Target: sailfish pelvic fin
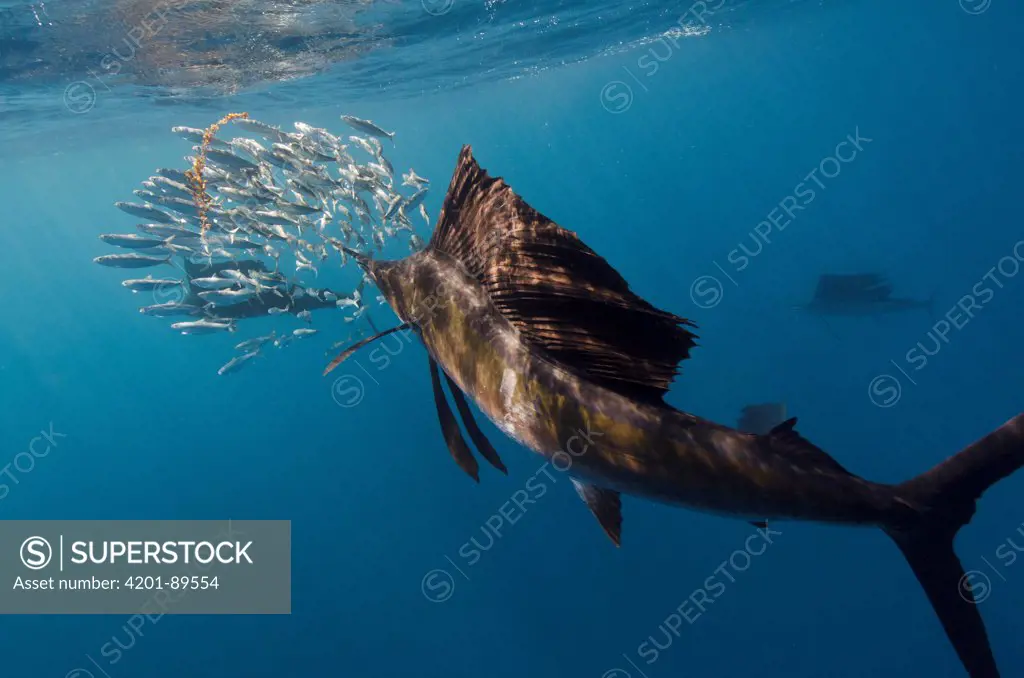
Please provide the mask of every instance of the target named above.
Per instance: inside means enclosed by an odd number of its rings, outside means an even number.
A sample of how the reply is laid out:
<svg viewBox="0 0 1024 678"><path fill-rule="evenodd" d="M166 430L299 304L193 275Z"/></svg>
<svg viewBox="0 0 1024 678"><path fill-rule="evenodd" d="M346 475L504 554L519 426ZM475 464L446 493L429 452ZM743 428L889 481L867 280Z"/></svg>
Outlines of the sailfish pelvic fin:
<svg viewBox="0 0 1024 678"><path fill-rule="evenodd" d="M493 446L476 423L469 405L460 388L446 373L445 376L453 399L468 434L482 456L494 467L507 476L507 470Z"/></svg>
<svg viewBox="0 0 1024 678"><path fill-rule="evenodd" d="M479 482L478 464L462 435L457 422L444 394L437 364L433 358L428 358L434 398L440 424L444 438L451 454L457 465L471 477L474 481Z"/></svg>

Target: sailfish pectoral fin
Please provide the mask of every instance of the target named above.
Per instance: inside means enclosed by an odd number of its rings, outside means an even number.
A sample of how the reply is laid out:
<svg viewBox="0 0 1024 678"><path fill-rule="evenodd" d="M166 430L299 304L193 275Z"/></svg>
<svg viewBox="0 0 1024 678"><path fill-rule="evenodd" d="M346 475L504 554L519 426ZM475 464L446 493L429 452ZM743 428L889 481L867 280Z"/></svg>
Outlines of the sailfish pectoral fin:
<svg viewBox="0 0 1024 678"><path fill-rule="evenodd" d="M361 340L346 349L340 354L324 369L323 376L325 376L358 350L367 344L394 332L410 328L410 323L404 323L400 325L378 333L370 337Z"/></svg>
<svg viewBox="0 0 1024 678"><path fill-rule="evenodd" d="M465 471L474 481L479 482L478 464L463 437L443 391L437 364L433 358L428 358L435 403L442 432L449 450L457 465Z"/></svg>
<svg viewBox="0 0 1024 678"><path fill-rule="evenodd" d="M621 513L621 500L619 492L590 485L575 479L571 479L578 494L598 520L603 529L616 546L620 546L622 518Z"/></svg>
<svg viewBox="0 0 1024 678"><path fill-rule="evenodd" d="M482 456L493 466L507 476L508 471L494 448L476 423L471 410L460 388L446 373L446 378L451 394L467 432Z"/></svg>

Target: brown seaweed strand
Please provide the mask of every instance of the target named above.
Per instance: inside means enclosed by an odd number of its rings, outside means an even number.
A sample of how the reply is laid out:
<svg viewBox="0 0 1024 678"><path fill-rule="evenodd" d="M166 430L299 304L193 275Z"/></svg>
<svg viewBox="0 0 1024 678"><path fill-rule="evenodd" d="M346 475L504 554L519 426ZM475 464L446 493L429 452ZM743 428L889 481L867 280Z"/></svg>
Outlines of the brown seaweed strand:
<svg viewBox="0 0 1024 678"><path fill-rule="evenodd" d="M235 119L248 119L248 112L228 114L204 131L202 144L191 169L185 171L193 197L198 210L201 229L201 236L205 248L206 245L206 234L209 227L207 212L213 201L207 191L205 178L203 176L203 171L206 165L206 154L210 143L221 126Z"/></svg>

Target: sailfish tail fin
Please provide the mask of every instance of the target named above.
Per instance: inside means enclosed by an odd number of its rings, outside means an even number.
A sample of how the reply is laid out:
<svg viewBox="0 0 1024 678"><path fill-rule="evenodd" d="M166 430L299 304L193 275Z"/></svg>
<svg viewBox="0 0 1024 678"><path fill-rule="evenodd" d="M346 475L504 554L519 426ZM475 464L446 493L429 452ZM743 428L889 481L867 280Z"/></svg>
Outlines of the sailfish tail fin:
<svg viewBox="0 0 1024 678"><path fill-rule="evenodd" d="M901 550L923 588L952 644L971 678L1000 678L971 584L952 546L956 533L973 518L977 499L991 486L1024 465L1024 413L1016 417L934 468L898 486L898 495L924 507L921 521L911 525L888 526L885 530Z"/></svg>

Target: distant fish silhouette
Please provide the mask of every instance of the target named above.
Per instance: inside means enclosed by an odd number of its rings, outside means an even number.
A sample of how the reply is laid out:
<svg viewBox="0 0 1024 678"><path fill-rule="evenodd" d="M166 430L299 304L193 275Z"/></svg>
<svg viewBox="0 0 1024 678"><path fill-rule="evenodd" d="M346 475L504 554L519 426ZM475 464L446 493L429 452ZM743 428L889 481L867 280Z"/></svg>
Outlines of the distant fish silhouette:
<svg viewBox="0 0 1024 678"><path fill-rule="evenodd" d="M784 403L765 403L763 404L747 405L742 409L737 422L737 430L757 435L767 435L786 420L786 407ZM767 521L750 521L752 525L761 528L767 528Z"/></svg>
<svg viewBox="0 0 1024 678"><path fill-rule="evenodd" d="M834 316L861 316L874 315L919 309L932 310L933 299L921 300L892 297L893 287L885 277L878 273L844 275L830 274L820 275L813 299L808 303L794 307L819 315Z"/></svg>
<svg viewBox="0 0 1024 678"><path fill-rule="evenodd" d="M737 429L749 433L760 435L766 434L786 420L786 405L782 403L764 403L766 404L747 405L741 411L737 424Z"/></svg>
<svg viewBox="0 0 1024 678"><path fill-rule="evenodd" d="M349 347L326 368L329 372L361 346L395 330L410 328L425 346L438 421L450 454L464 473L479 481L479 466L443 391L446 383L468 434L483 459L505 473L505 467L472 418L469 400L507 435L551 461L573 455L566 470L582 499L616 546L622 534L621 493L751 520L791 519L880 528L896 542L921 584L970 677L997 678L999 674L976 601L953 547L955 534L974 516L977 501L989 487L1024 465L1024 415L1018 416L930 470L899 484L878 483L857 476L797 432L793 417L760 434L742 431L675 409L663 400L678 367L695 344L689 321L659 309L637 296L609 263L575 236L532 208L501 179L492 177L476 163L468 146L463 149L429 247L398 261L378 261L356 251L348 252L367 273L402 323Z"/></svg>

